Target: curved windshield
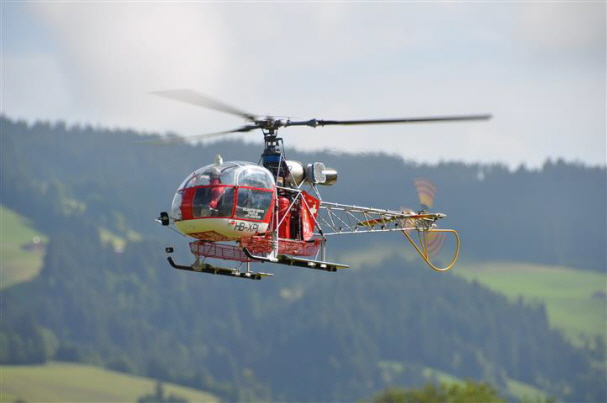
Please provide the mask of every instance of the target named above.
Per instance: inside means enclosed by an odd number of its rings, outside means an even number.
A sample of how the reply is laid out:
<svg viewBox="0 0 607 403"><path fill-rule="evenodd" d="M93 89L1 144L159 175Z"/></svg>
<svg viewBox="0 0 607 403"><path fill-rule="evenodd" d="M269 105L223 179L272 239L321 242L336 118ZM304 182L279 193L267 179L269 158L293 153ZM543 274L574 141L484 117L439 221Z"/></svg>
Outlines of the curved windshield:
<svg viewBox="0 0 607 403"><path fill-rule="evenodd" d="M258 166L251 165L249 166L241 167L241 168L238 174L238 186L248 186L257 188L268 189L272 189L274 184L274 179L268 170L265 169Z"/></svg>
<svg viewBox="0 0 607 403"><path fill-rule="evenodd" d="M183 198L183 196L182 191L178 191L175 195L173 200L172 202L171 211L171 215L174 220L178 221L182 219L181 206Z"/></svg>
<svg viewBox="0 0 607 403"><path fill-rule="evenodd" d="M220 183L224 184L228 184L232 185L235 184L235 179L237 172L240 168L237 166L229 166L221 170L220 179Z"/></svg>
<svg viewBox="0 0 607 403"><path fill-rule="evenodd" d="M225 162L221 164L214 164L203 167L190 174L184 181L179 188L180 189L202 186L222 184L223 185L235 185L248 186L267 189L272 189L274 185L274 179L269 171L264 168L251 163L241 162Z"/></svg>

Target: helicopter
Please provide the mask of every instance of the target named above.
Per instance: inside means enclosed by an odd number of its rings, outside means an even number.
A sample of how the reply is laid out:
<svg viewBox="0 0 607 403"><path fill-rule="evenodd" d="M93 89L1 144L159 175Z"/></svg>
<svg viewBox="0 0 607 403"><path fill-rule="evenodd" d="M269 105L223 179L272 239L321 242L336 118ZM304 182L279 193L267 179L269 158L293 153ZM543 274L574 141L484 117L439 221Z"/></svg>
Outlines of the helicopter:
<svg viewBox="0 0 607 403"><path fill-rule="evenodd" d="M336 203L323 201L318 187L335 185L339 173L321 162L304 163L285 159L283 138L277 136L280 129L296 126L310 127L421 123L488 120L492 116L488 114L410 118L354 120L295 120L253 114L192 90L181 89L152 92L158 96L237 116L245 120L245 125L235 129L196 136L191 138L202 139L236 133L259 131L263 134L264 147L259 164L241 161L224 161L219 154L213 163L199 168L186 177L176 191L169 212L163 211L156 220L163 226L170 226L179 233L193 239L188 245L195 261L189 265L176 264L171 255L174 251L173 246L165 247L169 264L175 269L258 280L274 274L253 271L250 263L271 263L333 272L350 267L346 264L326 261L326 245L329 238L336 235L387 232L401 232L426 264L435 271L447 271L453 267L459 256L460 238L456 230L438 228L437 222L447 215L427 211L432 205L433 184L423 179L416 180L422 208L417 211L409 209L393 210ZM437 267L431 260L434 245L441 244L446 235L451 235L456 242L450 263L443 267ZM237 267L226 267L209 262L213 259L231 263Z"/></svg>

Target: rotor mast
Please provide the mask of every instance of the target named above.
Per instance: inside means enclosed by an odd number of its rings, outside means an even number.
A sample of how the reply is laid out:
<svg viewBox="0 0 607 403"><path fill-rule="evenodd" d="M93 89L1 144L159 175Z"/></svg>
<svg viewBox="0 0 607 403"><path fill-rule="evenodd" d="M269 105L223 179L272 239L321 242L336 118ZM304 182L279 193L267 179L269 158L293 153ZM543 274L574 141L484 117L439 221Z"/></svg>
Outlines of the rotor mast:
<svg viewBox="0 0 607 403"><path fill-rule="evenodd" d="M284 179L288 176L289 171L283 152L283 139L277 136L278 127L274 123L276 122L268 122L270 127L266 129L262 129L264 136L264 150L261 156L262 160L262 165L272 173L278 183L280 178L282 178L284 184Z"/></svg>

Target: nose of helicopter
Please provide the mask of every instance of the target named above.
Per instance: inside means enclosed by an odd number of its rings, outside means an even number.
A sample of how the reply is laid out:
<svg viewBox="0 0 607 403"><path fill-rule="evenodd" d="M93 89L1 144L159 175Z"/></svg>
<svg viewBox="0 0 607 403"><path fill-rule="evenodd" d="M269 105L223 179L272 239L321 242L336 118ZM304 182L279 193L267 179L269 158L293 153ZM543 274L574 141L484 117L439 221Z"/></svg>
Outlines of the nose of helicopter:
<svg viewBox="0 0 607 403"><path fill-rule="evenodd" d="M174 196L171 211L171 217L178 230L184 234L199 239L213 241L230 241L265 233L268 228L274 203L275 187L274 178L268 170L255 164L243 162L224 162L219 159L215 163L196 170L185 179Z"/></svg>

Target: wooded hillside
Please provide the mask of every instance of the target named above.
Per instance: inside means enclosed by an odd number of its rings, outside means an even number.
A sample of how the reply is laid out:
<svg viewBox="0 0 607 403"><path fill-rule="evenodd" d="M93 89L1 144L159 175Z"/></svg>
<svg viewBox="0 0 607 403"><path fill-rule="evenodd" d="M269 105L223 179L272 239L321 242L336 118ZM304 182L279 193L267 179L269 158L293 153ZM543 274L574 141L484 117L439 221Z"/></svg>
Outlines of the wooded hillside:
<svg viewBox="0 0 607 403"><path fill-rule="evenodd" d="M367 397L390 385L412 386L424 383L423 369L432 368L458 377L488 381L503 390L510 379L533 385L564 400L579 401L599 400L605 396L604 365L597 370L596 360L604 360L604 346L592 351L573 347L559 332L549 326L543 305L513 302L477 284L394 257L358 266L349 260L352 270L328 273L283 267L262 268L276 274L270 281L250 282L171 270L162 254L167 241L184 251L188 241L153 223L159 211L167 210L176 187L192 171L213 161L218 152L227 160L257 160L262 147L238 142L157 147L136 144L142 137L134 132L43 123L31 125L2 118L2 204L28 218L49 237L43 268L38 277L2 291L1 362L7 364L43 362L49 360L84 362L209 390L227 400L348 401ZM322 190L325 200L387 208L418 205L412 178L429 177L439 188L435 210L449 214L444 225L460 230L464 244L461 260L514 260L566 265L605 272L605 196L606 170L558 161L546 163L540 171L458 163L421 165L385 155L309 154L287 150L288 157L306 162L321 161L341 172L337 185ZM343 254L366 248L373 254L369 237L336 238L329 249ZM99 239L100 229L128 241L123 251ZM402 238L379 237L375 239L402 247Z"/></svg>

